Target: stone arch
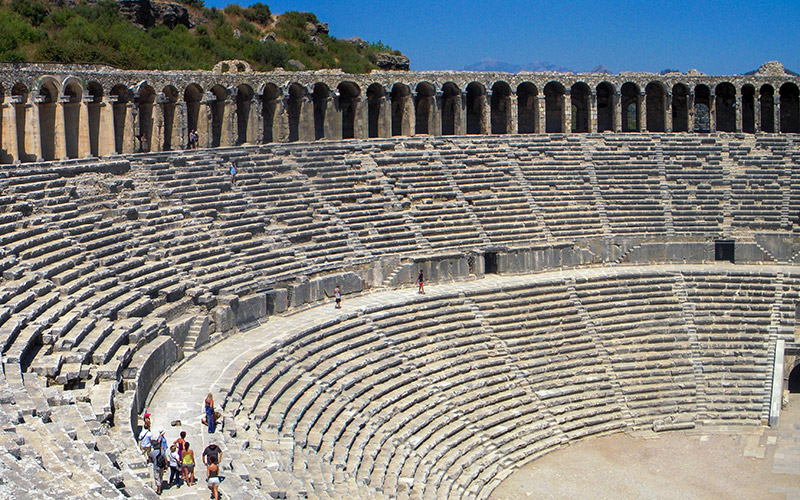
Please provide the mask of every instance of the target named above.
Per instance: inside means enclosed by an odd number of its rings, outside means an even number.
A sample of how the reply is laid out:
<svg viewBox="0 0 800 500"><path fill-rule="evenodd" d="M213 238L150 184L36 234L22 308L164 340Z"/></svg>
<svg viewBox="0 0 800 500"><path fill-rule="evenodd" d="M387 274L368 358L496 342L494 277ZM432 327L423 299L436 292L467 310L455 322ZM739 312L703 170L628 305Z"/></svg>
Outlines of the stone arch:
<svg viewBox="0 0 800 500"><path fill-rule="evenodd" d="M39 125L41 156L43 160L49 161L57 159L56 154L57 131L56 120L58 101L60 93L56 81L49 78L41 82L38 89Z"/></svg>
<svg viewBox="0 0 800 500"><path fill-rule="evenodd" d="M367 101L368 127L368 138L376 138L381 136L381 117L382 106L385 99L386 92L383 86L377 83L373 83L366 90Z"/></svg>
<svg viewBox="0 0 800 500"><path fill-rule="evenodd" d="M269 83L263 86L260 93L262 117L261 117L263 125L261 141L264 143L276 142L275 125L280 98L282 97L282 92L275 84ZM293 116L291 110L291 102L288 102L287 111L291 127L291 120ZM297 139L297 127L295 123L295 142ZM294 117L299 119L299 111Z"/></svg>
<svg viewBox="0 0 800 500"><path fill-rule="evenodd" d="M442 87L442 135L456 135L459 131L457 125L459 121L461 110L461 91L455 83L451 82L447 82Z"/></svg>
<svg viewBox="0 0 800 500"><path fill-rule="evenodd" d="M346 81L340 83L337 87L339 94L338 102L341 115L342 139L351 139L356 137L356 125L357 111L360 93L360 89L358 85L350 81Z"/></svg>
<svg viewBox="0 0 800 500"><path fill-rule="evenodd" d="M741 88L742 100L742 132L749 133L755 133L755 87L751 84L746 84Z"/></svg>
<svg viewBox="0 0 800 500"><path fill-rule="evenodd" d="M12 151L11 154L15 154L20 161L27 161L36 158L31 158L34 152L27 147L26 140L26 127L28 124L28 119L26 111L26 107L30 96L30 92L27 86L21 83L17 83L11 88L11 93L15 100L14 104L16 117L16 127L17 131L16 138L16 151Z"/></svg>
<svg viewBox="0 0 800 500"><path fill-rule="evenodd" d="M400 83L393 84L391 95L392 119L391 136L408 135L410 131L410 120L407 109L410 104L410 90L408 86Z"/></svg>
<svg viewBox="0 0 800 500"><path fill-rule="evenodd" d="M287 110L289 125L289 142L300 141L300 129L303 106L305 100L308 93L306 88L298 83L295 82L289 85L288 92L288 101ZM305 123L306 126L312 125L313 121L310 123Z"/></svg>
<svg viewBox="0 0 800 500"><path fill-rule="evenodd" d="M729 132L736 132L736 89L730 82L722 82L716 86L715 91L716 131Z"/></svg>
<svg viewBox="0 0 800 500"><path fill-rule="evenodd" d="M597 118L597 132L614 131L614 126L615 104L614 106L615 91L614 86L608 82L602 82L596 86Z"/></svg>
<svg viewBox="0 0 800 500"><path fill-rule="evenodd" d="M785 133L796 133L800 132L800 93L796 84L791 82L787 82L782 85L779 90L780 98L780 132Z"/></svg>
<svg viewBox="0 0 800 500"><path fill-rule="evenodd" d="M477 82L471 82L466 89L466 134L482 134L485 129L485 122L484 113L486 98L486 91L484 86Z"/></svg>
<svg viewBox="0 0 800 500"><path fill-rule="evenodd" d="M531 134L537 132L538 106L538 91L535 85L530 82L523 82L517 87L518 115L518 133L523 134Z"/></svg>
<svg viewBox="0 0 800 500"><path fill-rule="evenodd" d="M760 99L761 113L760 117L761 131L769 133L775 133L774 106L774 88L768 84L763 84L760 89Z"/></svg>
<svg viewBox="0 0 800 500"><path fill-rule="evenodd" d="M429 82L424 81L417 84L414 101L415 113L415 134L433 134L433 112L435 109L435 87Z"/></svg>
<svg viewBox="0 0 800 500"><path fill-rule="evenodd" d="M326 134L325 120L327 113L328 104L331 94L329 87L320 81L314 84L312 95L313 106L314 139L317 140L325 138Z"/></svg>
<svg viewBox="0 0 800 500"><path fill-rule="evenodd" d="M153 119L153 113L156 94L153 88L147 84L140 84L135 99L138 110L139 129L137 132L137 137L145 137L146 141L139 141L139 150L143 152L149 152L152 145L154 120Z"/></svg>
<svg viewBox="0 0 800 500"><path fill-rule="evenodd" d="M187 86L184 91L184 100L186 107L186 111L187 135L189 131L200 132L200 114L202 102L204 98L204 93L201 87L197 83L192 83ZM200 141L206 141L207 137L201 137Z"/></svg>
<svg viewBox="0 0 800 500"><path fill-rule="evenodd" d="M177 103L179 99L179 93L176 87L172 85L168 85L163 88L162 93L164 98L161 104L162 110L163 128L161 149L165 151L173 150L173 137L177 138L175 132L179 130L180 126L176 123L175 118ZM177 141L177 145L180 146L180 141Z"/></svg>
<svg viewBox="0 0 800 500"><path fill-rule="evenodd" d="M236 138L235 145L255 142L255 127L256 121L252 116L254 108L253 105L254 91L250 85L246 84L241 84L236 87L236 97L235 101L236 109Z"/></svg>
<svg viewBox="0 0 800 500"><path fill-rule="evenodd" d="M90 81L87 86L87 93L91 97L91 101L87 104L89 147L91 156L99 156L99 148L100 126L101 115L103 104L104 91L101 84L95 81Z"/></svg>
<svg viewBox="0 0 800 500"><path fill-rule="evenodd" d="M645 88L646 104L646 129L650 132L665 132L666 128L666 90L661 82L654 81L647 84Z"/></svg>
<svg viewBox="0 0 800 500"><path fill-rule="evenodd" d="M631 82L627 82L622 85L620 98L621 100L621 132L635 132L641 130L640 118L640 104L639 99L640 91L638 85Z"/></svg>
<svg viewBox="0 0 800 500"><path fill-rule="evenodd" d="M573 84L570 90L571 102L571 131L577 133L589 133L590 105L590 90L587 84L583 82L578 82Z"/></svg>
<svg viewBox="0 0 800 500"><path fill-rule="evenodd" d="M514 132L511 128L511 89L507 82L501 81L493 83L490 104L491 112L490 110L491 134L505 134Z"/></svg>
<svg viewBox="0 0 800 500"><path fill-rule="evenodd" d="M563 124L563 111L565 88L560 82L552 81L545 85L544 89L545 99L545 133L561 133L564 131Z"/></svg>
<svg viewBox="0 0 800 500"><path fill-rule="evenodd" d="M709 132L711 128L710 107L710 90L708 86L703 84L699 84L695 88L694 117L694 132Z"/></svg>
<svg viewBox="0 0 800 500"><path fill-rule="evenodd" d="M130 93L128 88L121 84L112 87L111 95L117 97L113 104L114 124L115 151L119 154L132 152L126 146L126 137L133 134L129 121L130 113L128 108L128 104L130 100Z"/></svg>
<svg viewBox="0 0 800 500"><path fill-rule="evenodd" d="M77 79L69 78L64 82L63 91L64 98L63 107L64 141L66 157L71 159L80 157L79 139L82 127L88 126L88 123L81 123L81 108L84 95L84 88Z"/></svg>
<svg viewBox="0 0 800 500"><path fill-rule="evenodd" d="M672 92L672 128L673 132L689 132L689 90L687 86L681 83L673 85Z"/></svg>
<svg viewBox="0 0 800 500"><path fill-rule="evenodd" d="M212 86L209 90L214 99L209 104L211 113L211 136L210 147L219 147L222 143L222 139L224 123L225 107L225 102L228 95L228 90L220 84Z"/></svg>

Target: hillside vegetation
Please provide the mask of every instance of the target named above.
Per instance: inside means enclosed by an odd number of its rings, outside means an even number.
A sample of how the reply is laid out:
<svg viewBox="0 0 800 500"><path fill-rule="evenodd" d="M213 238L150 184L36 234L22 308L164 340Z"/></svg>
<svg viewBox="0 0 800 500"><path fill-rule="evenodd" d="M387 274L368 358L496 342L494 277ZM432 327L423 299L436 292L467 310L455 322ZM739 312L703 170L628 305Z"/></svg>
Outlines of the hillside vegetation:
<svg viewBox="0 0 800 500"><path fill-rule="evenodd" d="M125 69L211 69L219 60L240 59L248 61L256 71L267 71L280 67L288 70L338 68L350 73L365 73L375 68L381 54L401 54L380 43L368 43L359 39L341 40L329 35L327 25L319 22L313 13L291 12L274 15L266 4L258 3L246 8L233 4L223 9L205 8L200 0L167 3L148 0L118 2L113 0L75 0L72 7L62 6L71 3L55 0L5 0L0 3L0 60L6 62L25 62L102 63Z"/></svg>

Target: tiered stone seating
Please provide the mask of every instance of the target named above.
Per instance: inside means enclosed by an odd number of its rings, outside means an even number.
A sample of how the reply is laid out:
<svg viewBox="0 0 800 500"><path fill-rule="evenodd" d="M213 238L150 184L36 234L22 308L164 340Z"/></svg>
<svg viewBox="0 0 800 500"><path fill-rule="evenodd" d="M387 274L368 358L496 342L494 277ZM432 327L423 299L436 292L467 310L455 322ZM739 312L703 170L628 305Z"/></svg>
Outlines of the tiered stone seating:
<svg viewBox="0 0 800 500"><path fill-rule="evenodd" d="M339 484L367 485L381 494L403 498L484 497L495 486L499 475L565 443L591 435L643 428L661 430L719 422L759 423L761 406L770 399L763 386L770 375L761 370L771 340L729 330L713 343L702 325L707 317L736 315L761 307L763 285L733 271L686 272L684 281L669 273L640 271L542 279L527 285L449 293L371 308L311 327L273 347L249 363L230 391L226 411L232 412L240 438L259 442L256 449L265 450L264 462L280 462L275 477L307 488L327 481L330 492ZM725 361L727 378L717 379L718 356L745 348L762 354ZM714 297L703 290L735 283L740 293ZM701 348L695 347L689 326L696 325ZM764 305L774 305L775 294L763 294ZM755 413L746 410L748 404L757 406Z"/></svg>
<svg viewBox="0 0 800 500"><path fill-rule="evenodd" d="M589 156L596 173L597 181L612 234L641 233L657 233L666 231L664 207L660 191L661 176L654 149L657 143L652 138L645 136L638 140L629 137L609 136L603 137L602 142L593 148Z"/></svg>
<svg viewBox="0 0 800 500"><path fill-rule="evenodd" d="M23 459L13 438L0 442L0 453L17 457L2 470L27 472L17 487L39 487L43 470L99 496L144 493L144 468L129 436L161 360L178 361L207 340L235 332L235 319L215 314L215 305L331 273L355 271L366 277L379 265L386 275L400 258L579 241L598 265L617 263L604 253L617 237L661 241L676 235L703 242L734 230L746 240L766 230L789 237L797 233L799 140L789 137L630 135L392 139L236 148L176 154L162 153L106 162L91 160L0 169L0 340L5 382L12 394L2 408L18 434L50 436ZM571 440L627 428L671 428L658 422L680 415L684 423L759 423L765 416L770 342L793 325L797 280L788 270L778 291L774 273L660 275L657 271L626 278L592 279L564 275L537 288L470 291L382 306L312 330L261 357L235 388L242 404L236 424L258 453L249 459L233 439L229 446L244 469L233 482L243 493L256 488L249 475L279 493L290 485L322 497L485 497L505 471ZM61 463L55 459L86 444L95 458ZM238 161L237 185L231 185L226 162ZM97 406L91 394L103 386L109 400ZM55 486L46 495L61 496L65 490Z"/></svg>
<svg viewBox="0 0 800 500"><path fill-rule="evenodd" d="M665 169L666 182L669 187L673 223L676 231L695 233L716 233L721 231L724 215L722 208L725 197L721 149L713 138L701 138L686 136L677 136L663 135L661 142L661 147Z"/></svg>
<svg viewBox="0 0 800 500"><path fill-rule="evenodd" d="M701 274L686 277L687 299L694 309L694 322L697 328L697 340L700 352L696 354L702 362L706 418L712 422L757 423L761 421L764 405L769 403L769 388L764 381L772 376L772 362L768 354L772 310L776 300L775 277L753 273L740 274L732 271L728 276L719 277Z"/></svg>

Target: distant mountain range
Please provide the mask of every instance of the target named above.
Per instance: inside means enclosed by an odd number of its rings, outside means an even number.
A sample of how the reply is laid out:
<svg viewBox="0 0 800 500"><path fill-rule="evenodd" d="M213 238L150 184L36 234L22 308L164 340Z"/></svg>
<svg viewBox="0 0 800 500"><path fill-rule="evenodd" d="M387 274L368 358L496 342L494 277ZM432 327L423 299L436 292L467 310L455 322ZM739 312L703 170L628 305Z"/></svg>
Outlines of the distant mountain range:
<svg viewBox="0 0 800 500"><path fill-rule="evenodd" d="M576 72L572 69L542 61L536 61L525 64L516 64L488 58L473 64L468 65L462 68L463 71L496 72L506 72L510 73L529 72L548 72L571 73ZM601 65L590 70L590 72L603 73L612 73L609 69Z"/></svg>

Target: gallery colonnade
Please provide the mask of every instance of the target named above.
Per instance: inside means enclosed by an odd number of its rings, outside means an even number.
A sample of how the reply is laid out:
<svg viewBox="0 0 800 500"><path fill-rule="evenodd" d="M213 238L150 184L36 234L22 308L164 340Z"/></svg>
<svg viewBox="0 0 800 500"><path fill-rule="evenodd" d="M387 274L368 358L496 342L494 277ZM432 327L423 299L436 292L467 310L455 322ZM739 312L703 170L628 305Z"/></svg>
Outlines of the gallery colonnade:
<svg viewBox="0 0 800 500"><path fill-rule="evenodd" d="M95 71L63 75L42 73L21 79L19 70L0 79L0 105L2 109L0 162L8 163L90 157L188 148L189 131L197 131L200 148L262 143L419 135L436 135L631 132L683 132L800 133L800 94L797 77L789 74L712 77L679 74L657 75L649 74L611 75L378 72L360 76L334 72L217 74L210 72L149 72L155 78L141 78L143 72L122 72L117 82L111 72L95 77Z"/></svg>

